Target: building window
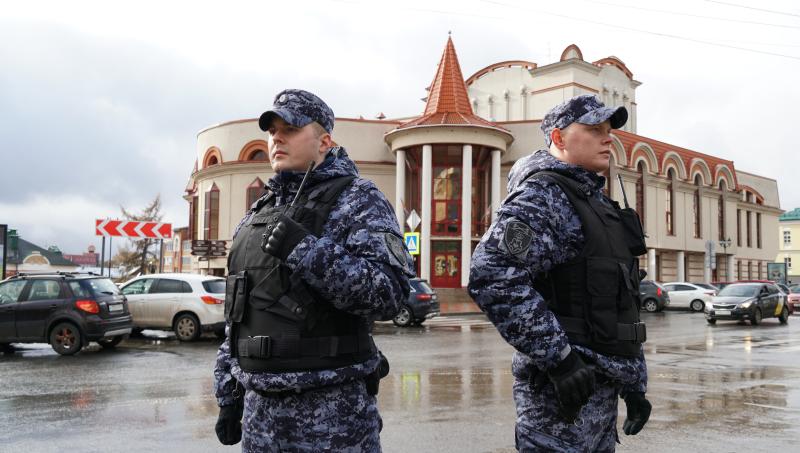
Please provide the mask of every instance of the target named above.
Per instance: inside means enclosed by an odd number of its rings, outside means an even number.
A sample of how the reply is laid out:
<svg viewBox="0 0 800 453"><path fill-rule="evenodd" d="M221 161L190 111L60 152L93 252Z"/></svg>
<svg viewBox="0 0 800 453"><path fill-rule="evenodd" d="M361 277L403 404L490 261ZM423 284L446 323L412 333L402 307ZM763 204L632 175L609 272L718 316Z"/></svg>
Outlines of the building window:
<svg viewBox="0 0 800 453"><path fill-rule="evenodd" d="M742 280L742 264L741 260L737 260L737 280Z"/></svg>
<svg viewBox="0 0 800 453"><path fill-rule="evenodd" d="M191 252L191 245L192 241L190 240L184 240L182 243L182 248L183 252Z"/></svg>
<svg viewBox="0 0 800 453"><path fill-rule="evenodd" d="M674 180L675 174L673 169L669 169L667 175L669 182L666 191L666 201L665 205L666 211L666 227L668 235L674 235Z"/></svg>
<svg viewBox="0 0 800 453"><path fill-rule="evenodd" d="M720 195L718 201L718 239L721 241L726 239L725 217L725 200L726 184L724 180L722 180L719 187L722 193Z"/></svg>
<svg viewBox="0 0 800 453"><path fill-rule="evenodd" d="M762 263L760 260L757 264L758 279L762 279L763 278L762 273Z"/></svg>
<svg viewBox="0 0 800 453"><path fill-rule="evenodd" d="M791 230L784 230L783 233L783 243L784 247L788 247L791 246Z"/></svg>
<svg viewBox="0 0 800 453"><path fill-rule="evenodd" d="M637 165L637 170L638 174L636 182L636 209L641 221L644 230L646 227L645 202L645 171L646 171L644 162L640 161Z"/></svg>
<svg viewBox="0 0 800 453"><path fill-rule="evenodd" d="M762 248L761 231L761 213L756 213L756 244L758 249Z"/></svg>
<svg viewBox="0 0 800 453"><path fill-rule="evenodd" d="M195 239L199 239L197 232L198 210L198 196L195 195L191 197L189 204L189 239L191 240Z"/></svg>
<svg viewBox="0 0 800 453"><path fill-rule="evenodd" d="M251 153L246 160L251 161L268 161L268 157L267 153L263 150L259 149L257 149Z"/></svg>
<svg viewBox="0 0 800 453"><path fill-rule="evenodd" d="M491 222L491 150L485 149L473 154L472 218L472 238L480 238L488 228Z"/></svg>
<svg viewBox="0 0 800 453"><path fill-rule="evenodd" d="M696 187L694 192L693 201L693 222L694 238L701 238L701 232L702 228L701 221L701 202L700 193L701 179L699 175L696 175L695 178L694 183Z"/></svg>
<svg viewBox="0 0 800 453"><path fill-rule="evenodd" d="M752 216L750 211L746 211L746 243L747 247L752 247Z"/></svg>
<svg viewBox="0 0 800 453"><path fill-rule="evenodd" d="M219 190L215 183L214 183L209 191L205 195L204 224L204 239L218 239L219 231Z"/></svg>
<svg viewBox="0 0 800 453"><path fill-rule="evenodd" d="M461 227L462 157L460 146L450 145L452 146L435 146L433 150L432 195L432 212L433 216L432 225L432 234L440 236L458 236L461 232Z"/></svg>
<svg viewBox="0 0 800 453"><path fill-rule="evenodd" d="M791 257L786 257L786 265L788 269L792 269L792 262Z"/></svg>
<svg viewBox="0 0 800 453"><path fill-rule="evenodd" d="M741 247L742 246L741 233L741 210L737 209L736 215L737 227L737 246Z"/></svg>
<svg viewBox="0 0 800 453"><path fill-rule="evenodd" d="M246 188L246 213L254 203L266 193L266 189L264 184L262 180L258 177ZM257 150L258 153L263 151Z"/></svg>

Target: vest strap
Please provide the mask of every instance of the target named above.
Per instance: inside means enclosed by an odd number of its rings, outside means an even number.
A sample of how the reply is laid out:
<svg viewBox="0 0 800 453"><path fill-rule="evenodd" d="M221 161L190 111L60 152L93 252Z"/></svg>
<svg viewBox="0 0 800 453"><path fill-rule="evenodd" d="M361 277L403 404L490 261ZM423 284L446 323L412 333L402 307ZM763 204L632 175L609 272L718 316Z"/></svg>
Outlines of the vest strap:
<svg viewBox="0 0 800 453"><path fill-rule="evenodd" d="M337 336L302 338L285 338L265 336L255 336L238 340L237 344L239 357L262 359L268 359L272 357L282 357L286 358L299 357L334 357L344 354L353 354L372 349L372 342L369 335L355 335L353 336Z"/></svg>
<svg viewBox="0 0 800 453"><path fill-rule="evenodd" d="M646 340L646 327L644 321L630 324L617 323L617 341L628 341L636 343L644 343ZM590 331L585 320L572 317L556 316L563 329L569 334L575 334L584 336L590 338Z"/></svg>

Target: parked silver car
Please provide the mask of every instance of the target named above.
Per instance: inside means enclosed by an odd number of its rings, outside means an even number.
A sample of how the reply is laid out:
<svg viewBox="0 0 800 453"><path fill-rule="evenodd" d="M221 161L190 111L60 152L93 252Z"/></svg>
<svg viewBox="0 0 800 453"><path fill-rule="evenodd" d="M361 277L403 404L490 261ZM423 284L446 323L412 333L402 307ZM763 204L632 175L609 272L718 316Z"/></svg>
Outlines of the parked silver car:
<svg viewBox="0 0 800 453"><path fill-rule="evenodd" d="M134 328L141 329L173 330L180 341L192 341L199 337L203 331L214 331L217 336L224 337L224 312L225 282L223 278L193 274L165 273L139 276L123 284L120 291L127 297L129 310L133 317Z"/></svg>

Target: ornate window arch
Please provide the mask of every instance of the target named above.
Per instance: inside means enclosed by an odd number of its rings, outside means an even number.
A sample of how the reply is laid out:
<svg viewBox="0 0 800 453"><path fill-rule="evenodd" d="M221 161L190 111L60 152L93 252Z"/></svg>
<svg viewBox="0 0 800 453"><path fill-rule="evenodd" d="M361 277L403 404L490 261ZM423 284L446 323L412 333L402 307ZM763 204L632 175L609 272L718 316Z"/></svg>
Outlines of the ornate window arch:
<svg viewBox="0 0 800 453"><path fill-rule="evenodd" d="M700 189L703 183L703 180L701 174L694 174L694 182L695 188L693 194L693 229L695 238L702 238L701 212L701 198Z"/></svg>
<svg viewBox="0 0 800 453"><path fill-rule="evenodd" d="M669 168L667 171L668 184L665 191L666 198L665 209L665 216L667 235L675 235L675 197L674 186L676 177L676 173L673 168Z"/></svg>
<svg viewBox="0 0 800 453"><path fill-rule="evenodd" d="M239 161L260 161L269 162L268 143L263 140L254 140L247 143L240 152L238 158Z"/></svg>
<svg viewBox="0 0 800 453"><path fill-rule="evenodd" d="M216 165L223 163L221 152L218 147L210 147L206 152L203 159L203 163L202 168L207 168L211 166Z"/></svg>

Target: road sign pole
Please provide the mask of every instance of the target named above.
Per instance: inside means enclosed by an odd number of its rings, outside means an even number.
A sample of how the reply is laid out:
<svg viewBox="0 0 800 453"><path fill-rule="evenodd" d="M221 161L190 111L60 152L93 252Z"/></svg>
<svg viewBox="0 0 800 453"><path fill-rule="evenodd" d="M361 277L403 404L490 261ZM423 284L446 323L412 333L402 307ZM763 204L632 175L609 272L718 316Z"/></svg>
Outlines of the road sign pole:
<svg viewBox="0 0 800 453"><path fill-rule="evenodd" d="M101 255L101 260L100 267L101 267L100 271L100 275L104 275L104 271L105 251L105 236L102 236Z"/></svg>
<svg viewBox="0 0 800 453"><path fill-rule="evenodd" d="M159 239L159 273L163 273L163 239Z"/></svg>
<svg viewBox="0 0 800 453"><path fill-rule="evenodd" d="M108 263L108 276L111 277L111 259L113 255L113 249L112 245L113 241L113 237L109 237L109 253L108 258L109 256Z"/></svg>

